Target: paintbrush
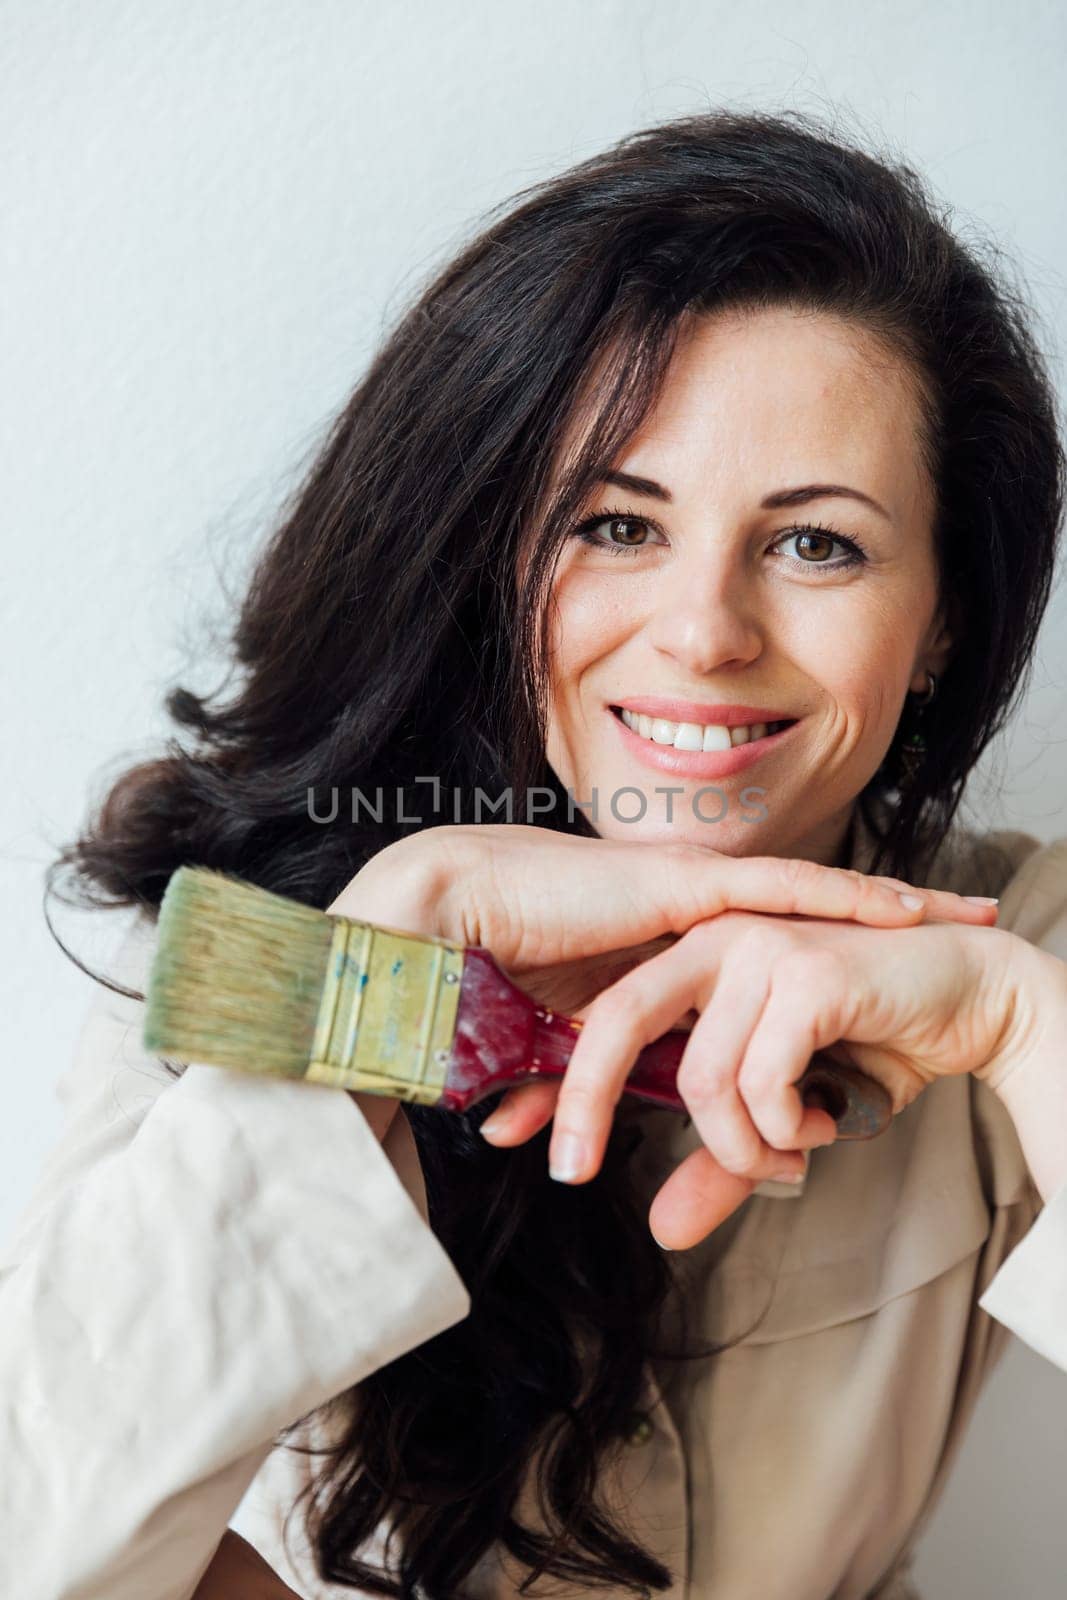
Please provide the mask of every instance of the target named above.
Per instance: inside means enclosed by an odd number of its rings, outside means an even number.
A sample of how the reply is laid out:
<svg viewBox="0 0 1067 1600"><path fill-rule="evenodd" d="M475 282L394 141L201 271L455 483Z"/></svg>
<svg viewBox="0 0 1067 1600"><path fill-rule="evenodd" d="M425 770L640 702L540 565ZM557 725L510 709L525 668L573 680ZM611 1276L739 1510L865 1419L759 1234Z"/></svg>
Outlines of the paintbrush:
<svg viewBox="0 0 1067 1600"><path fill-rule="evenodd" d="M375 1094L462 1112L490 1094L530 1081L563 1077L582 1023L540 1005L509 978L487 949L326 913L213 869L182 866L171 876L160 905L156 947L147 983L144 1046L153 1054ZM839 1139L869 1138L882 1131L893 1114L887 1091L858 1070L818 1054L797 1084L806 1103L820 1106L836 1119ZM657 1105L687 1111L674 1082L689 1032L676 1028L641 1049L623 1091Z"/></svg>

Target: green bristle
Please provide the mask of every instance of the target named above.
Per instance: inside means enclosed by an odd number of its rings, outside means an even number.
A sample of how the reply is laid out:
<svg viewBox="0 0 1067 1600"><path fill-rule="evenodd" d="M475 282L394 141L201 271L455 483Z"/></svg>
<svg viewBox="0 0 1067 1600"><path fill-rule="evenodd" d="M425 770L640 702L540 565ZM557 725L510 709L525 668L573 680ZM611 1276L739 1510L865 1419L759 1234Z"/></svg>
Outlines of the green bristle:
<svg viewBox="0 0 1067 1600"><path fill-rule="evenodd" d="M158 941L146 990L145 1047L153 1054L288 1077L301 1077L310 1058L334 924L330 915L211 869L182 867L173 874L162 899L158 922Z"/></svg>

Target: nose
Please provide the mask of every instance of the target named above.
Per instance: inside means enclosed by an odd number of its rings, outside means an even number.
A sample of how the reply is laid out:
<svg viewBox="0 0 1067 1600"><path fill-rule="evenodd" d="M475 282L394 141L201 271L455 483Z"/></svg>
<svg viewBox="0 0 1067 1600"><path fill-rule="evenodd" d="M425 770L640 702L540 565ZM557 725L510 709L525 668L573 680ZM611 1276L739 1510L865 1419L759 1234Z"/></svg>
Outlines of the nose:
<svg viewBox="0 0 1067 1600"><path fill-rule="evenodd" d="M754 597L747 591L743 573L724 564L710 573L704 564L699 572L680 562L668 579L665 575L663 592L649 623L649 636L654 648L694 675L702 675L725 666L749 664L763 649L763 637L754 608Z"/></svg>

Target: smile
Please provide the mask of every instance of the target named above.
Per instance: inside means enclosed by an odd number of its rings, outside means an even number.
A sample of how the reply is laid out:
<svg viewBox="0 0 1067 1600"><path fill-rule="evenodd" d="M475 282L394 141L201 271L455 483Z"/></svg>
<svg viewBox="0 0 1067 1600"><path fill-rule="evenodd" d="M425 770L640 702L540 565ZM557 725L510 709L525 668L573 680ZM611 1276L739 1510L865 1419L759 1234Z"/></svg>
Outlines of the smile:
<svg viewBox="0 0 1067 1600"><path fill-rule="evenodd" d="M691 751L721 751L762 739L790 725L785 721L728 727L720 724L701 724L682 722L635 713L625 708L612 708L627 726L642 737L660 745L669 745L678 750Z"/></svg>
<svg viewBox="0 0 1067 1600"><path fill-rule="evenodd" d="M627 747L647 766L679 776L702 778L727 777L746 768L783 742L798 724L796 720L753 724L728 728L724 725L687 723L649 716L613 706L609 709Z"/></svg>

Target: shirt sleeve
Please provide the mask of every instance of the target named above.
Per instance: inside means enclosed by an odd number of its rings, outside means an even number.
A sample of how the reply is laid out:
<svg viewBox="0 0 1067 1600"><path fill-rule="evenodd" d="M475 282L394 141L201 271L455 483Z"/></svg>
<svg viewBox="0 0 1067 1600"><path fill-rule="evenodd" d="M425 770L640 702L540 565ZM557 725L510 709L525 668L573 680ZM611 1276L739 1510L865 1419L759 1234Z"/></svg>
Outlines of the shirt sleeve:
<svg viewBox="0 0 1067 1600"><path fill-rule="evenodd" d="M101 990L86 1019L75 1063L57 1087L66 1112L64 1129L0 1259L0 1526L0 1592L34 1600L189 1600L277 1433L376 1370L463 1319L471 1307L464 1283L354 1101L339 1090L193 1064L177 1079L139 1045L143 1004ZM119 974L141 989L155 924L141 918L122 947Z"/></svg>
<svg viewBox="0 0 1067 1600"><path fill-rule="evenodd" d="M1067 1371L1067 1183L1055 1192L1023 1239L1009 1255L979 1302L980 1307L1053 1363Z"/></svg>
<svg viewBox="0 0 1067 1600"><path fill-rule="evenodd" d="M979 1301L979 1306L1054 1364L1067 1371L1067 1184L1059 1189L1043 1207L1032 1180L1027 1179L1028 1201L1037 1218L1003 1263ZM1067 963L1067 841L1066 837L1032 851L1001 893L998 924ZM1062 1065L1067 1073L1067 1047Z"/></svg>

